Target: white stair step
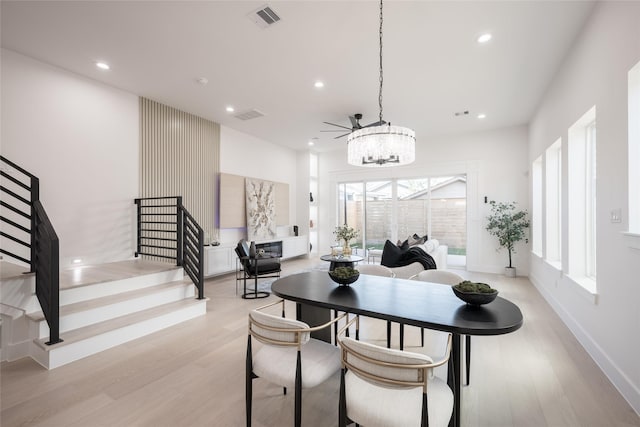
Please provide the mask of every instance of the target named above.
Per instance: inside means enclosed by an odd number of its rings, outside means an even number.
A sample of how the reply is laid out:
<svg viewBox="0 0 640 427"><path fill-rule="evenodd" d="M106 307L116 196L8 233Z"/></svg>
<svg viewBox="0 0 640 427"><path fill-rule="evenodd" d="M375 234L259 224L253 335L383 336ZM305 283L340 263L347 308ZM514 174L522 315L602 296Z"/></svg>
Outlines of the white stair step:
<svg viewBox="0 0 640 427"><path fill-rule="evenodd" d="M155 273L172 270L179 268L174 263L152 261L136 258L127 260L101 264L77 266L66 269L60 271L60 288L63 289L107 282Z"/></svg>
<svg viewBox="0 0 640 427"><path fill-rule="evenodd" d="M177 281L171 282L92 299L60 306L60 318L59 329L61 333L98 323L111 319L172 302L194 297L196 289L192 282L188 278ZM27 315L32 323L30 327L32 329L31 336L39 338L47 338L49 334L49 328L42 311L38 311Z"/></svg>
<svg viewBox="0 0 640 427"><path fill-rule="evenodd" d="M92 299L103 297L133 290L151 287L159 284L182 280L184 279L184 273L182 268L173 267L166 270L138 276L124 278L112 281L93 283L60 290L60 305L62 306Z"/></svg>
<svg viewBox="0 0 640 427"><path fill-rule="evenodd" d="M61 335L63 342L49 346L45 344L48 338L34 340L31 356L48 369L52 369L152 333L187 320L206 314L206 299L199 300L195 298L191 298L158 306L148 309L70 331Z"/></svg>

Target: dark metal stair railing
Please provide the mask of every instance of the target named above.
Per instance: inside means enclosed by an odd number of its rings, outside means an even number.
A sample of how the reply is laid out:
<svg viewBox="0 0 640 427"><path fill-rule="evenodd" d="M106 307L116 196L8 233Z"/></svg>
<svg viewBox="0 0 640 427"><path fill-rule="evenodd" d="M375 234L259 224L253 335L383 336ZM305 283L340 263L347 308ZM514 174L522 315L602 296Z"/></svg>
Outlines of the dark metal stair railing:
<svg viewBox="0 0 640 427"><path fill-rule="evenodd" d="M0 205L12 212L15 220L0 214L0 221L11 226L0 233L3 237L22 246L29 248L29 258L17 254L5 248L0 248L0 253L30 265L30 273L35 273L36 283L36 294L50 331L48 345L62 342L59 335L59 241L56 233L39 198L39 179L27 171L4 157L0 155L0 160L2 164L19 173L20 178L13 177L4 167L0 171L0 176L7 180L6 185L0 185L0 192L3 196ZM19 223L20 219L29 221L29 227ZM28 199L17 192L29 192ZM24 234L29 235L28 242L23 238Z"/></svg>
<svg viewBox="0 0 640 427"><path fill-rule="evenodd" d="M15 214L16 218L13 220L4 215L0 215L0 220L11 227L0 233L1 236L30 249L29 259L5 248L0 248L0 253L30 265L30 272L35 272L35 234L31 231L35 230L35 216L33 210L33 203L39 199L39 179L35 176L4 157L0 156L2 164L20 173L18 179L9 173L7 168L0 169L0 176L9 181L0 186L0 192L3 196L0 205ZM27 219L29 226L22 225L18 221ZM20 192L28 192L28 196L17 194ZM9 185L14 186L9 189ZM24 237L25 233L28 237Z"/></svg>
<svg viewBox="0 0 640 427"><path fill-rule="evenodd" d="M198 290L198 299L204 299L204 263L203 259L204 247L204 231L190 213L183 206L181 196L168 196L164 197L150 197L133 199L136 205L137 219L136 257L141 255L171 260L175 260L177 266L181 266L193 282Z"/></svg>
<svg viewBox="0 0 640 427"><path fill-rule="evenodd" d="M204 231L188 211L182 206L183 222L183 237L182 241L183 247L183 262L182 266L193 282L198 290L198 299L204 299Z"/></svg>
<svg viewBox="0 0 640 427"><path fill-rule="evenodd" d="M55 344L63 341L59 335L59 239L40 201L34 202L34 207L36 222L35 232L36 238L36 260L35 264L36 270L36 294L39 301L50 330L50 336L47 345Z"/></svg>

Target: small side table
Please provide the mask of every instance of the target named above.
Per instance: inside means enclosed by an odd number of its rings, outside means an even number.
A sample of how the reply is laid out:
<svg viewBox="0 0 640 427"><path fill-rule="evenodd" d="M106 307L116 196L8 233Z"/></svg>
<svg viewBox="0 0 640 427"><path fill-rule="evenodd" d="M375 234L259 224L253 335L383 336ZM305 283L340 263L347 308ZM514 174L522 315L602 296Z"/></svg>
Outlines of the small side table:
<svg viewBox="0 0 640 427"><path fill-rule="evenodd" d="M324 261L330 262L329 270L332 271L338 267L353 267L355 263L363 261L364 257L356 255L345 256L341 255L335 255L337 256L329 255L324 255L319 258Z"/></svg>

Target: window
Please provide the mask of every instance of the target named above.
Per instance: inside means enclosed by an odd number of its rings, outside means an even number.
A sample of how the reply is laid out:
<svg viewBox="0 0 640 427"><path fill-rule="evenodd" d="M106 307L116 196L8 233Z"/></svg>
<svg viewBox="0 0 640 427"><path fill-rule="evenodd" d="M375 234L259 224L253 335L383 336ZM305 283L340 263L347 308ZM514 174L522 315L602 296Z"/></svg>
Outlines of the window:
<svg viewBox="0 0 640 427"><path fill-rule="evenodd" d="M421 179L414 179L400 180L397 182L398 204L398 222L397 233L398 239L406 239L408 235L418 234L419 236L430 235L430 224L431 218L429 217L431 194L428 177Z"/></svg>
<svg viewBox="0 0 640 427"><path fill-rule="evenodd" d="M310 201L309 210L309 236L310 250L313 254L318 252L318 207L317 203L318 193L318 156L312 152L309 156L309 203Z"/></svg>
<svg viewBox="0 0 640 427"><path fill-rule="evenodd" d="M364 184L361 182L353 183L342 183L338 185L338 225L346 224L360 231L358 237L351 242L352 247L358 248L363 248L362 242L365 237L363 233L364 214L363 210L364 192Z"/></svg>
<svg viewBox="0 0 640 427"><path fill-rule="evenodd" d="M587 126L585 134L586 145L585 174L585 203L586 255L586 263L585 270L587 277L596 280L596 183L596 124L594 120Z"/></svg>
<svg viewBox="0 0 640 427"><path fill-rule="evenodd" d="M573 280L595 294L596 272L596 247L597 243L596 222L596 184L597 180L596 169L596 108L594 107L569 128L568 157L568 271Z"/></svg>
<svg viewBox="0 0 640 427"><path fill-rule="evenodd" d="M365 207L364 211L365 221L365 228L366 248L372 248L379 249L383 248L386 240L393 240L391 226L397 222L393 220L394 213L393 204L394 197L393 196L394 186L391 180L368 182L365 185Z"/></svg>
<svg viewBox="0 0 640 427"><path fill-rule="evenodd" d="M466 264L466 247L467 233L466 224L467 220L466 211L466 181L466 175L430 178L430 222L429 235L439 240L441 244L448 244L448 253L452 255L449 265L460 266Z"/></svg>
<svg viewBox="0 0 640 427"><path fill-rule="evenodd" d="M548 262L561 268L561 203L562 159L561 155L562 145L561 139L559 139L547 149L545 155L545 191L546 225L545 229L546 233L545 244L546 242L545 258Z"/></svg>
<svg viewBox="0 0 640 427"><path fill-rule="evenodd" d="M532 221L532 249L533 253L539 256L542 256L542 235L543 237L542 228L542 157L538 157L532 164L532 192L533 198Z"/></svg>
<svg viewBox="0 0 640 427"><path fill-rule="evenodd" d="M628 159L629 211L628 215L629 221L629 232L640 236L640 120L638 119L640 116L640 62L629 71L628 80L628 154Z"/></svg>
<svg viewBox="0 0 640 427"><path fill-rule="evenodd" d="M360 182L338 183L338 224L348 224L361 231L359 237L351 242L357 254L361 249L382 248L387 239L392 241L403 240L414 233L422 236L427 235L438 240L440 244L448 246L449 254L456 255L455 261L456 265L463 265L466 261L466 175L458 175L428 178L395 179Z"/></svg>

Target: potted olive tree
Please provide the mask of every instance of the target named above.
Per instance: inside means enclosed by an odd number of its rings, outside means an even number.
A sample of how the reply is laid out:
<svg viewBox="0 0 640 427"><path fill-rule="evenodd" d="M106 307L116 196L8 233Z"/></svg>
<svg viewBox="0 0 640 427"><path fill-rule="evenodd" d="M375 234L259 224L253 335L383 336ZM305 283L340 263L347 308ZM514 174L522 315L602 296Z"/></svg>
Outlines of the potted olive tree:
<svg viewBox="0 0 640 427"><path fill-rule="evenodd" d="M485 229L492 235L498 237L500 247L498 249L504 248L508 249L509 263L505 270L505 275L515 278L516 270L512 265L512 253L515 253L515 244L523 240L528 244L528 239L525 231L530 225L526 210L516 210L516 202L511 202L507 203L490 201L491 209L491 214L487 217L488 223Z"/></svg>

